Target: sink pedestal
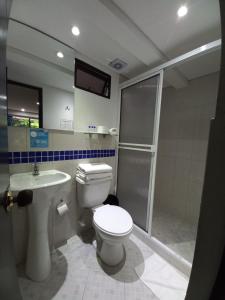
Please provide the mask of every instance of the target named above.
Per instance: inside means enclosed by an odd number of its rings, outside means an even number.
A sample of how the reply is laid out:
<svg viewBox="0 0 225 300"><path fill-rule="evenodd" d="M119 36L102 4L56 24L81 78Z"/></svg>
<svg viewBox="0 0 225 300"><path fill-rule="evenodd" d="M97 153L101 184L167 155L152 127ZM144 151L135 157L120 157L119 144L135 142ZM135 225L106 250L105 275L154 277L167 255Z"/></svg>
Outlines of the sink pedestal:
<svg viewBox="0 0 225 300"><path fill-rule="evenodd" d="M26 273L29 278L35 281L41 281L47 278L50 273L51 267L51 261L49 245L48 232L48 218L50 203L50 199L48 199L48 194L52 194L51 193L48 188L44 189L34 190L33 195L33 202L28 208L29 232L28 244L26 264Z"/></svg>
<svg viewBox="0 0 225 300"><path fill-rule="evenodd" d="M16 192L24 190L33 190L33 199L31 204L27 207L28 211L29 227L29 233L26 264L26 273L28 277L35 281L41 281L47 278L51 270L51 261L49 245L48 230L48 221L49 209L54 200L59 198L61 192L63 193L62 185L71 179L70 175L57 170L48 170L40 172L39 176L33 176L32 172L14 174L10 176L10 185L11 191Z"/></svg>

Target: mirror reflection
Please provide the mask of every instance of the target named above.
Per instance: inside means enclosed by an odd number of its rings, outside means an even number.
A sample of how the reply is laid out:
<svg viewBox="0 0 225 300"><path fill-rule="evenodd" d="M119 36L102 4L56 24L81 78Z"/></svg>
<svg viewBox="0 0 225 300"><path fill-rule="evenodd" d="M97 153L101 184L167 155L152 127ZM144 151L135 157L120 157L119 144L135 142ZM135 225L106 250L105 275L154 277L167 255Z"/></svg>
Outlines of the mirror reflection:
<svg viewBox="0 0 225 300"><path fill-rule="evenodd" d="M74 65L75 51L70 47L44 34L10 19L7 46L7 72L8 82L7 86L9 102L8 121L8 126L68 130L73 130L73 123L74 81Z"/></svg>
<svg viewBox="0 0 225 300"><path fill-rule="evenodd" d="M8 126L21 127L42 128L42 88L40 88L25 84L10 80L9 79L7 83L8 95Z"/></svg>

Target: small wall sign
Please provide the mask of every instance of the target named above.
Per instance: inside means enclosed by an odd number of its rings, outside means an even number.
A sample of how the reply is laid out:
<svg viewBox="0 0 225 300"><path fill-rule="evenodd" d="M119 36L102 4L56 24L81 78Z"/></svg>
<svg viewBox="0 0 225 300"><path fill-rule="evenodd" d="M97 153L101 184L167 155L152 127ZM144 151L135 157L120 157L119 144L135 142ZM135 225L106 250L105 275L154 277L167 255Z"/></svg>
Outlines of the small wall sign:
<svg viewBox="0 0 225 300"><path fill-rule="evenodd" d="M72 130L73 128L73 120L60 119L60 129L65 130Z"/></svg>
<svg viewBox="0 0 225 300"><path fill-rule="evenodd" d="M44 129L38 129L34 128L36 129L30 129L30 147L35 148L47 148L48 146L48 131Z"/></svg>

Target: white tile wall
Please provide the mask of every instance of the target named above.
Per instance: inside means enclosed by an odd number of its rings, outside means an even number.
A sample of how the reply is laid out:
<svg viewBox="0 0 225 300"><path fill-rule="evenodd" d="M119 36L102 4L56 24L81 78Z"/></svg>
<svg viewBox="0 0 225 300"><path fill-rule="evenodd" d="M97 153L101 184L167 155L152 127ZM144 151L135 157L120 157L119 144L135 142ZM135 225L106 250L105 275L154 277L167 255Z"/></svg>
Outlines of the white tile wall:
<svg viewBox="0 0 225 300"><path fill-rule="evenodd" d="M79 231L79 227L78 222L81 212L77 203L76 196L76 186L74 178L76 168L78 163L90 161L95 162L104 161L113 167L114 176L111 187L111 192L114 192L115 180L115 169L116 157L106 157L103 158L79 160L59 161L43 163L40 163L40 170L55 169L66 172L72 176L72 180L66 185L66 191L64 194L64 198L69 206L69 213L61 217L57 214L56 209L59 199L55 201L51 208L49 218L49 236L51 248L56 247ZM9 151L28 151L32 150L36 151L41 150L63 150L86 149L102 149L115 148L117 143L115 137L108 136L104 137L95 135L91 137L86 134L59 131L55 130L49 130L49 147L44 149L30 148L29 133L29 129L9 127L8 137L9 139ZM26 254L27 236L28 228L26 208L14 209L13 216L14 244L17 264L25 260ZM10 167L10 174L30 171L32 170L32 164L12 164Z"/></svg>
<svg viewBox="0 0 225 300"><path fill-rule="evenodd" d="M214 116L216 105L218 82L218 73L216 73L190 81L188 87L181 89L167 88L163 89L162 105L159 136L159 146L156 177L155 202L155 209L168 212L193 224L197 224L199 214L204 175L206 157L210 122L210 119Z"/></svg>

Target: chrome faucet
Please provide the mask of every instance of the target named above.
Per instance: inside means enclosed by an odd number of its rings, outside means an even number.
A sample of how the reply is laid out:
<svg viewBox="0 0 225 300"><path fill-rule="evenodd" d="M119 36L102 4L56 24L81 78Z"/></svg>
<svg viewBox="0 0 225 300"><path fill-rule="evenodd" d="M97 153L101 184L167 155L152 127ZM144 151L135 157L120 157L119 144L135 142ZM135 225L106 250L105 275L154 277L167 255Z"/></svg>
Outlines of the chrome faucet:
<svg viewBox="0 0 225 300"><path fill-rule="evenodd" d="M33 174L32 172L33 176L35 176L39 175L39 167L37 163L34 163L33 168Z"/></svg>

